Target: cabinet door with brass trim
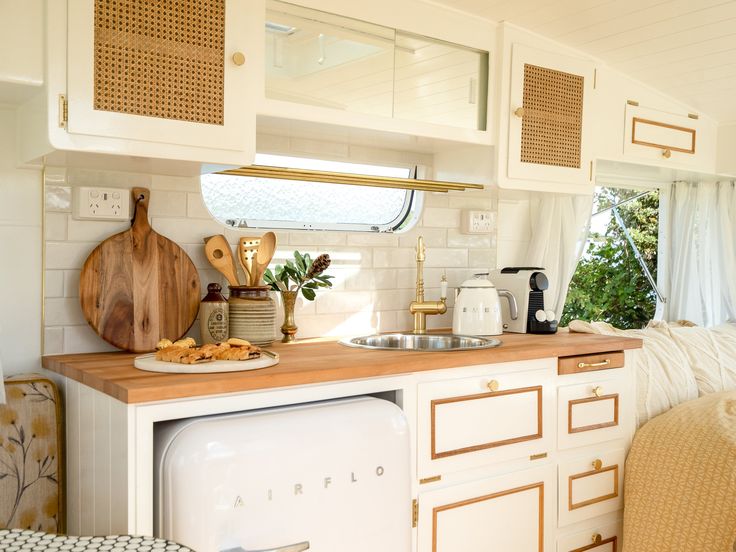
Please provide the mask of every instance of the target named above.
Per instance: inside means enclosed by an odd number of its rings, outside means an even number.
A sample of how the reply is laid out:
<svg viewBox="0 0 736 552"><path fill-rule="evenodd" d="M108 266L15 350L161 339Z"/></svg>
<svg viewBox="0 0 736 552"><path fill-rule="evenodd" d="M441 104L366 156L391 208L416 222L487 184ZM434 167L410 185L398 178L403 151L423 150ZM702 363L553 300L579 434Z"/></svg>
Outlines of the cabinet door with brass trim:
<svg viewBox="0 0 736 552"><path fill-rule="evenodd" d="M557 543L557 552L621 552L622 548L622 522L617 522L594 527L595 528L570 534L559 536Z"/></svg>
<svg viewBox="0 0 736 552"><path fill-rule="evenodd" d="M69 0L67 16L67 85L68 117L66 128L69 133L252 153L255 140L255 104L263 94L263 0L182 0L171 5L143 0Z"/></svg>
<svg viewBox="0 0 736 552"><path fill-rule="evenodd" d="M575 460L563 462L559 466L559 526L564 526L623 508L622 492L623 488L624 464L626 455L623 448L599 453L592 452Z"/></svg>
<svg viewBox="0 0 736 552"><path fill-rule="evenodd" d="M552 359L525 363L516 363L522 371L525 366L537 367L541 369L458 379L420 384L418 391L418 454L418 476L422 478L477 467L491 463L525 457L550 451L553 446L554 393L553 380L556 367Z"/></svg>
<svg viewBox="0 0 736 552"><path fill-rule="evenodd" d="M629 407L628 388L623 377L607 379L597 379L587 383L558 387L558 448L565 449L617 439L624 436L626 427L623 414Z"/></svg>
<svg viewBox="0 0 736 552"><path fill-rule="evenodd" d="M521 552L540 552L553 549L555 520L555 495L554 466L549 465L538 468L520 471L493 478L487 478L421 493L418 498L418 552L486 552L491 550Z"/></svg>

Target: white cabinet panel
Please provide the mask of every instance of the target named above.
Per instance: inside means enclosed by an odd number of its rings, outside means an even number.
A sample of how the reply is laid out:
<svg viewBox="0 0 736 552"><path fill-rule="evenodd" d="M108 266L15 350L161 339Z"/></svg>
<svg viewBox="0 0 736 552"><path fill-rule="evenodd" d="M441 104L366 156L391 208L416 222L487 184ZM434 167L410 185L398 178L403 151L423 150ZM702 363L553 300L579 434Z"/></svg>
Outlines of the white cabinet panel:
<svg viewBox="0 0 736 552"><path fill-rule="evenodd" d="M563 449L586 445L621 438L624 434L624 426L621 414L629 401L628 390L622 377L610 379L601 379L582 384L563 386L558 389L558 448Z"/></svg>
<svg viewBox="0 0 736 552"><path fill-rule="evenodd" d="M524 364L529 367L548 367L537 370L483 376L420 384L418 392L419 421L418 436L419 458L418 472L421 478L549 451L554 441L552 437L554 426L544 427L544 419L551 420L554 396L551 380L554 375L554 362L544 361Z"/></svg>
<svg viewBox="0 0 736 552"><path fill-rule="evenodd" d="M701 125L699 119L694 119L684 114L676 114L634 105L627 104L624 143L624 155L633 159L647 160L661 164L670 164L674 166L689 166L696 167L703 164Z"/></svg>
<svg viewBox="0 0 736 552"><path fill-rule="evenodd" d="M622 495L625 451L621 449L598 454L594 452L575 460L559 464L559 525L564 526L620 509L623 505Z"/></svg>
<svg viewBox="0 0 736 552"><path fill-rule="evenodd" d="M507 181L501 179L500 186L512 188L518 187L543 191L560 191L553 183L580 186L581 190L592 189L593 180L589 133L592 119L591 100L595 67L591 61L538 50L519 44L513 44L510 79ZM522 184L523 181L538 181L538 184Z"/></svg>
<svg viewBox="0 0 736 552"><path fill-rule="evenodd" d="M255 143L255 105L262 93L262 70L263 28L262 3L225 0L223 14L219 13L223 3L213 0L210 7L202 7L185 20L155 11L163 8L138 0L127 4L86 0L70 0L68 6L67 71L68 133L243 152L245 158L252 154ZM127 9L129 18L120 18L121 9ZM159 29L156 36L147 32L152 28ZM126 20L125 29L117 24ZM100 149L106 149L101 141Z"/></svg>
<svg viewBox="0 0 736 552"><path fill-rule="evenodd" d="M521 552L539 552L553 548L547 544L551 541L554 524L554 466L546 466L493 478L482 479L420 494L418 500L418 552L486 552L490 550Z"/></svg>

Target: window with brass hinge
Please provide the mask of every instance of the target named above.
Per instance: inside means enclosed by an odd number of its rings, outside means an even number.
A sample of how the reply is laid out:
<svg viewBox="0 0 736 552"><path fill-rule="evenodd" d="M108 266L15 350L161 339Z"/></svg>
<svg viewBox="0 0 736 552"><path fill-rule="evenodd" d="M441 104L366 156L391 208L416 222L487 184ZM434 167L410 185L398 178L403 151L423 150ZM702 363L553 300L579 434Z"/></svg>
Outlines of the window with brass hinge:
<svg viewBox="0 0 736 552"><path fill-rule="evenodd" d="M412 503L412 528L416 528L418 524L418 500L413 498Z"/></svg>
<svg viewBox="0 0 736 552"><path fill-rule="evenodd" d="M66 96L63 94L59 94L59 128L67 128L68 120L68 102Z"/></svg>

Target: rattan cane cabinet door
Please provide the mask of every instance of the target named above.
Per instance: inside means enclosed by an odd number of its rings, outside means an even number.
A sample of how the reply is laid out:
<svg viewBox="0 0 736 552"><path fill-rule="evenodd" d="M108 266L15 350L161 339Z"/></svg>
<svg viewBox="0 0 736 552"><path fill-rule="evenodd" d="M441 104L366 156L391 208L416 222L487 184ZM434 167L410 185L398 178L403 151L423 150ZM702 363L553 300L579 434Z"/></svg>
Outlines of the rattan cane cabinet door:
<svg viewBox="0 0 736 552"><path fill-rule="evenodd" d="M262 90L263 5L261 0L172 0L68 0L67 73L68 116L67 129L70 133L240 151L252 146L255 135L255 109Z"/></svg>
<svg viewBox="0 0 736 552"><path fill-rule="evenodd" d="M591 114L591 103L595 67L590 61L538 50L519 44L513 44L512 49L509 112L508 159L507 176L513 187L513 180L546 183L536 189L550 191L558 191L554 183L572 184L593 189L593 172L589 133Z"/></svg>

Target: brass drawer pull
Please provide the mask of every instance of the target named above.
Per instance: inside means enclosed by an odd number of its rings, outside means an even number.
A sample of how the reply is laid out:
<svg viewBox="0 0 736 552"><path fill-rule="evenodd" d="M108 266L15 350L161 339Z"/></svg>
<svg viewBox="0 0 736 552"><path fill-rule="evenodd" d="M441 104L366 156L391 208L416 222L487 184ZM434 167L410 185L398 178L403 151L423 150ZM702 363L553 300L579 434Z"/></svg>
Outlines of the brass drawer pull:
<svg viewBox="0 0 736 552"><path fill-rule="evenodd" d="M525 114L525 108L521 107L519 107L514 111L514 115L519 118L523 118Z"/></svg>
<svg viewBox="0 0 736 552"><path fill-rule="evenodd" d="M591 363L579 362L578 364L578 368L599 367L608 365L612 362L611 361L610 359L603 360L605 361L595 363Z"/></svg>
<svg viewBox="0 0 736 552"><path fill-rule="evenodd" d="M594 470L598 471L602 469L603 463L601 459L597 459L592 462L592 466L594 469Z"/></svg>
<svg viewBox="0 0 736 552"><path fill-rule="evenodd" d="M599 533L595 533L592 537L592 543L596 545L600 545L602 541L602 537Z"/></svg>
<svg viewBox="0 0 736 552"><path fill-rule="evenodd" d="M671 149L667 148L668 149L664 149L662 153L662 156L667 159L671 158L672 154L672 153Z"/></svg>
<svg viewBox="0 0 736 552"><path fill-rule="evenodd" d="M592 390L593 395L596 397L601 397L601 396L603 393L603 388L600 386L595 386Z"/></svg>
<svg viewBox="0 0 736 552"><path fill-rule="evenodd" d="M245 56L243 53L238 51L239 52L235 52L232 56L232 60L233 62L236 66L240 66L244 65L245 61L246 61Z"/></svg>
<svg viewBox="0 0 736 552"><path fill-rule="evenodd" d="M486 385L489 391L494 392L498 391L499 387L499 382L496 380L490 380Z"/></svg>

